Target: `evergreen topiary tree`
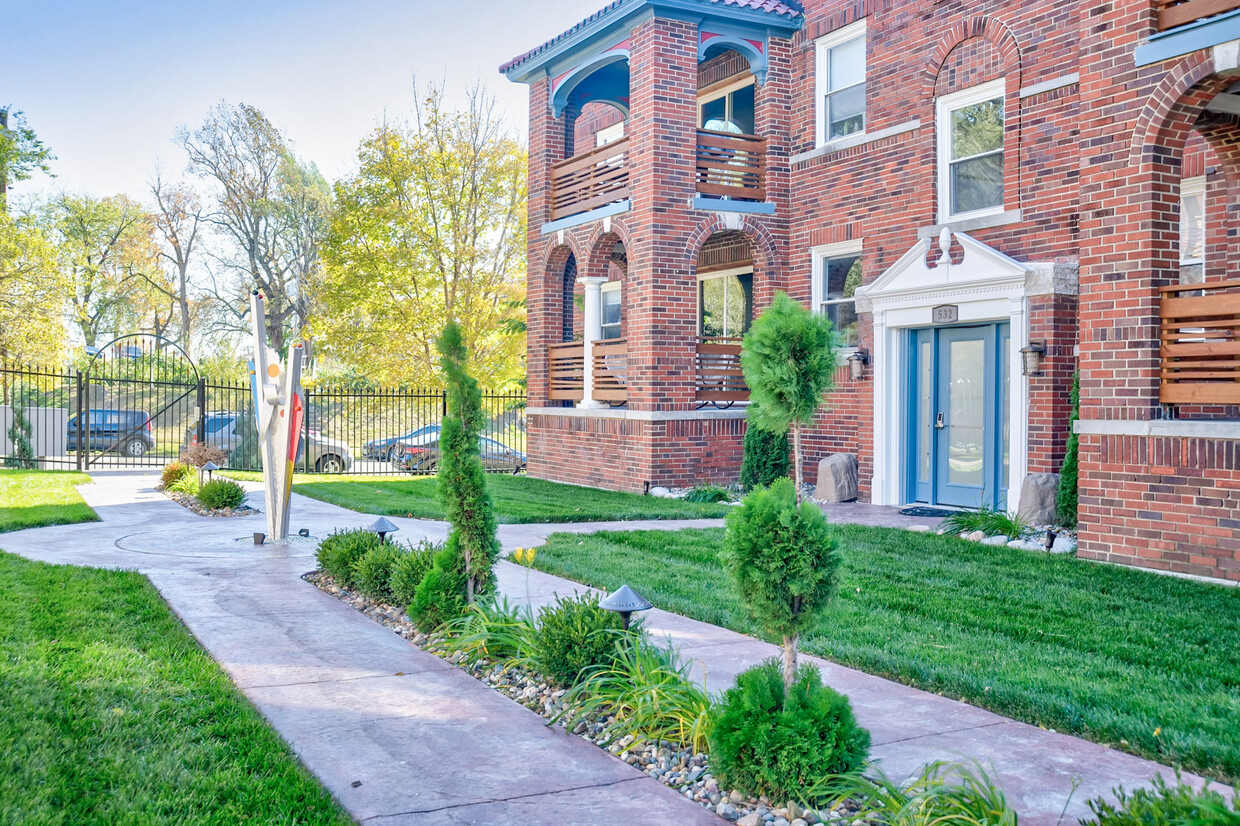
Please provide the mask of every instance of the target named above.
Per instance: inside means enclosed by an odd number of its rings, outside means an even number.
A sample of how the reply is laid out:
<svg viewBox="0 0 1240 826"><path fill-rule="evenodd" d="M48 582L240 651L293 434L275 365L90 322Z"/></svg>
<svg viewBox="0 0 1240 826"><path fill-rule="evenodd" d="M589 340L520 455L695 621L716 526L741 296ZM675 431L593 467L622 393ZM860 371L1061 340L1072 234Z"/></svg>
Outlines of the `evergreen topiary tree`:
<svg viewBox="0 0 1240 826"><path fill-rule="evenodd" d="M741 360L744 375L751 392L751 401L757 405L750 418L752 423L773 433L784 433L791 429L797 503L801 503L803 482L802 427L810 423L824 396L832 387L836 365L835 336L831 323L825 316L816 315L781 291L776 293L772 303L753 324L744 339Z"/></svg>
<svg viewBox="0 0 1240 826"><path fill-rule="evenodd" d="M739 483L743 491L747 492L756 487L766 487L778 479L787 477L789 473L789 455L788 434L786 430L782 432L772 432L754 424L757 405L750 403L748 414L749 421L743 441L743 455L739 478Z"/></svg>
<svg viewBox="0 0 1240 826"><path fill-rule="evenodd" d="M1070 397L1072 410L1069 422L1069 433L1064 461L1061 468L1057 496L1057 515L1060 523L1067 527L1075 527L1077 523L1078 501L1078 438L1075 432L1075 424L1079 417L1079 387L1080 375L1078 369L1074 374Z"/></svg>
<svg viewBox="0 0 1240 826"><path fill-rule="evenodd" d="M483 418L480 388L466 368L467 353L461 329L457 322L450 320L437 344L447 382L447 413L441 425L437 493L452 527L443 552L436 555L434 565L419 587L409 611L411 619L421 627L430 628L461 614L478 596L492 592L494 585L493 565L500 549L497 533L497 522L488 492L479 447Z"/></svg>
<svg viewBox="0 0 1240 826"><path fill-rule="evenodd" d="M27 416L21 399L15 398L11 407L12 415L12 422L6 433L11 444L11 455L5 459L5 466L22 469L35 469L37 465L31 443L32 431L32 426Z"/></svg>
<svg viewBox="0 0 1240 826"><path fill-rule="evenodd" d="M822 511L811 503L797 503L790 479L784 478L774 482L769 488L758 488L748 495L741 506L728 514L724 549L721 554L722 563L736 583L742 602L756 623L768 633L782 637L784 650L784 683L789 689L796 679L798 638L833 595L838 585L839 554Z"/></svg>

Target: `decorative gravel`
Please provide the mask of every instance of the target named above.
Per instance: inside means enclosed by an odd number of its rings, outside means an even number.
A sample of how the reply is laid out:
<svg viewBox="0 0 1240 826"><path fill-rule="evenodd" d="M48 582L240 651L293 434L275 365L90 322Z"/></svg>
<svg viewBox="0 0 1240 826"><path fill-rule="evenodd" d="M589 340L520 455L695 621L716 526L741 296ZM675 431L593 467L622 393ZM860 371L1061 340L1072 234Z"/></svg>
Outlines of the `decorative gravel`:
<svg viewBox="0 0 1240 826"><path fill-rule="evenodd" d="M723 819L744 826L803 826L823 822L864 826L864 821L855 818L856 809L847 802L830 810L803 809L792 804L777 805L763 797L754 798L738 790L723 789L710 771L709 756L674 743L660 742L637 742L630 734L609 744L608 727L615 717L599 717L592 720L576 722L570 733L586 739L715 813ZM547 719L548 725L565 707L563 701L565 690L555 688L537 675L520 668L482 661L469 666L459 653L450 654L434 643L429 635L418 632L401 609L374 600L356 591L338 586L330 575L316 569L301 577L389 628L416 646L443 658L480 681Z"/></svg>
<svg viewBox="0 0 1240 826"><path fill-rule="evenodd" d="M196 497L175 491L161 490L166 496L191 511L201 516L212 517L243 517L259 513L261 511L244 504L236 508L228 508L210 509L201 505Z"/></svg>

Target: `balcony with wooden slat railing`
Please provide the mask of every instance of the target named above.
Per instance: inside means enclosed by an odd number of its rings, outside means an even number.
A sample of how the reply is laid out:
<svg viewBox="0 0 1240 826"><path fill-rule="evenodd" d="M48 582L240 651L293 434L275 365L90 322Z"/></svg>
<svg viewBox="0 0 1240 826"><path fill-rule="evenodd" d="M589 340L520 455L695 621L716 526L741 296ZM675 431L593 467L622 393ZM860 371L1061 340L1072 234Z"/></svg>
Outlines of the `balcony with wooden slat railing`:
<svg viewBox="0 0 1240 826"><path fill-rule="evenodd" d="M593 345L592 399L616 406L627 402L628 397L627 378L627 341L623 339L597 340Z"/></svg>
<svg viewBox="0 0 1240 826"><path fill-rule="evenodd" d="M697 133L696 190L701 195L742 200L764 201L766 197L766 140L761 137L699 129Z"/></svg>
<svg viewBox="0 0 1240 826"><path fill-rule="evenodd" d="M596 209L629 198L628 149L628 138L625 137L588 152L578 155L556 164L551 169L551 220L556 220Z"/></svg>
<svg viewBox="0 0 1240 826"><path fill-rule="evenodd" d="M714 404L718 406L728 406L735 402L748 400L750 393L743 374L740 361L741 338L704 338L698 342L696 350L696 374L695 397L699 406Z"/></svg>
<svg viewBox="0 0 1240 826"><path fill-rule="evenodd" d="M1161 32L1240 8L1240 0L1158 0L1156 4L1157 16L1157 30Z"/></svg>
<svg viewBox="0 0 1240 826"><path fill-rule="evenodd" d="M553 344L548 347L549 363L548 371L549 381L548 399L555 400L582 401L584 392L584 346L581 341Z"/></svg>
<svg viewBox="0 0 1240 826"><path fill-rule="evenodd" d="M1178 285L1161 288L1160 309L1160 403L1165 404L1240 404L1240 279L1211 283Z"/></svg>

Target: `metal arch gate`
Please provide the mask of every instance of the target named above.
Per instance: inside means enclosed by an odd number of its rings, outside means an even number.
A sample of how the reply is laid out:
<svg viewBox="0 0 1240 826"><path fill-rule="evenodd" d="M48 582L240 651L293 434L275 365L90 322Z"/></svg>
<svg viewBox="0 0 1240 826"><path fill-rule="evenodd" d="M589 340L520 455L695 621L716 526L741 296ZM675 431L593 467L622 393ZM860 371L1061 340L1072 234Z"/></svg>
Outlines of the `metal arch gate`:
<svg viewBox="0 0 1240 826"><path fill-rule="evenodd" d="M133 334L114 339L94 354L86 370L79 373L74 415L70 418L67 433L69 449L76 451L78 469L83 470L158 467L177 458L191 428L202 438L205 387L192 360L175 342L147 335Z"/></svg>

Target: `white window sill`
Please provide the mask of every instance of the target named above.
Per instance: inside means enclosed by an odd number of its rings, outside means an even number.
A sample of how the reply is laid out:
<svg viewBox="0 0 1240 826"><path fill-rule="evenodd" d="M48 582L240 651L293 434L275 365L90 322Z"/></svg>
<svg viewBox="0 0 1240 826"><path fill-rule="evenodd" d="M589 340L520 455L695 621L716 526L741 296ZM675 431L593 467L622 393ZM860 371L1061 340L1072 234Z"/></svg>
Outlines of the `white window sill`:
<svg viewBox="0 0 1240 826"><path fill-rule="evenodd" d="M1008 225L1018 223L1022 220L1021 209L1010 210L979 214L950 219L942 223L920 227L917 232L919 239L938 236L944 228L954 231L970 231Z"/></svg>

